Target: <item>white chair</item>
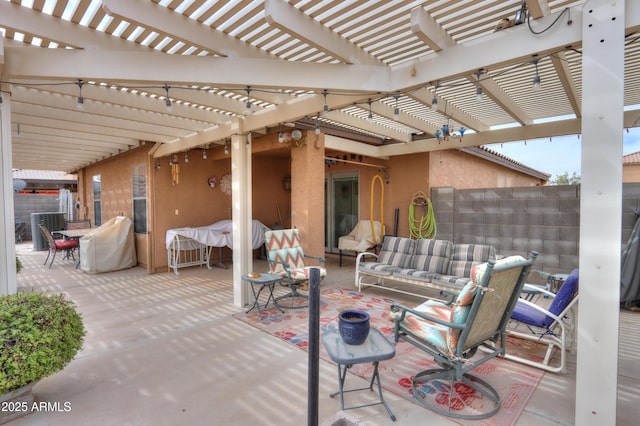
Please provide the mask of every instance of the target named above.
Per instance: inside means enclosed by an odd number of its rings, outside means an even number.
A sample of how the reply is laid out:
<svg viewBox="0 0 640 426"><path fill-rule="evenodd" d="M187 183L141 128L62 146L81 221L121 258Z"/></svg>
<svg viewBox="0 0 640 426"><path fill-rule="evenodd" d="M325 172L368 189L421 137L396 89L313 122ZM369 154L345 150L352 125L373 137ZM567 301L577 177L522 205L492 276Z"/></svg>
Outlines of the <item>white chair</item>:
<svg viewBox="0 0 640 426"><path fill-rule="evenodd" d="M338 243L339 253L339 266L342 266L342 250L353 251L357 254L368 250L375 246L374 241L374 236L370 220L360 220L349 234L339 237ZM381 243L384 229L379 221L373 221L373 226L377 243Z"/></svg>

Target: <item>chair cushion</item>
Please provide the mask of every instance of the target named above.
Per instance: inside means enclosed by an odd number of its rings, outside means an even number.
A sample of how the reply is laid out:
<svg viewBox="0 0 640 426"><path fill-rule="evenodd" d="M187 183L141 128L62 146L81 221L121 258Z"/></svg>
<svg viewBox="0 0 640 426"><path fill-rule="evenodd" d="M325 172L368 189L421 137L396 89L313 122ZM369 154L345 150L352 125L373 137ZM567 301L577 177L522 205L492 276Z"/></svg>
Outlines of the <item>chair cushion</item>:
<svg viewBox="0 0 640 426"><path fill-rule="evenodd" d="M487 268L488 264L487 262L479 264L473 266L471 272L471 278L474 283L479 284L481 283ZM526 261L522 256L516 255L503 258L496 261L494 268L501 267L518 263Z"/></svg>
<svg viewBox="0 0 640 426"><path fill-rule="evenodd" d="M304 268L304 252L300 244L297 229L287 229L287 230L265 231L265 241L267 248L270 268L270 272L279 275L286 270L282 264L272 262L286 262L289 264L288 269Z"/></svg>
<svg viewBox="0 0 640 426"><path fill-rule="evenodd" d="M78 240L54 240L56 249L64 250L69 249L75 248L79 246Z"/></svg>
<svg viewBox="0 0 640 426"><path fill-rule="evenodd" d="M291 278L294 280L308 280L310 276L310 272L311 268L318 268L320 271L320 277L325 277L327 274L326 268L318 266L305 266L307 267L293 269L289 270ZM278 274L284 277L287 277L287 272L283 271Z"/></svg>
<svg viewBox="0 0 640 426"><path fill-rule="evenodd" d="M545 325L547 319L552 319L545 314L545 313L534 308L522 302L518 302L515 307L510 318L532 326L544 328L548 328Z"/></svg>
<svg viewBox="0 0 640 426"><path fill-rule="evenodd" d="M367 273L372 274L384 276L389 276L399 268L383 263L377 262L361 262L358 266L359 270Z"/></svg>
<svg viewBox="0 0 640 426"><path fill-rule="evenodd" d="M496 257L496 252L494 246L474 244L455 244L452 251L451 262L450 260L448 274L451 275L461 277L470 277L472 267L476 265L487 261Z"/></svg>
<svg viewBox="0 0 640 426"><path fill-rule="evenodd" d="M440 276L438 273L427 271L429 270L413 269L396 269L393 273L394 278L403 279L407 279L427 282L430 283L436 278Z"/></svg>
<svg viewBox="0 0 640 426"><path fill-rule="evenodd" d="M420 338L431 344L444 354L453 355L449 345L454 339L457 344L457 335L453 340L450 332L453 329L431 321L425 320L407 312L403 322L404 327ZM428 316L449 322L452 314L452 308L438 301L429 300L413 309ZM453 334L459 335L459 331L454 329Z"/></svg>
<svg viewBox="0 0 640 426"><path fill-rule="evenodd" d="M412 260L411 268L440 274L446 274L448 269L453 247L452 241L442 240L418 239L416 242L415 251Z"/></svg>
<svg viewBox="0 0 640 426"><path fill-rule="evenodd" d="M574 297L578 289L579 273L578 269L574 269L567 278L558 291L551 304L549 307L548 311L555 315L558 315L564 311ZM545 327L551 326L552 319L548 317L548 321L545 321Z"/></svg>
<svg viewBox="0 0 640 426"><path fill-rule="evenodd" d="M410 266L415 247L415 240L407 238L385 236L378 258L378 262L381 263L399 268L409 268Z"/></svg>
<svg viewBox="0 0 640 426"><path fill-rule="evenodd" d="M547 311L558 316L565 310L574 297L578 289L578 281L579 276L578 269L574 269L557 293ZM518 302L511 316L512 319L516 320L529 325L547 329L553 324L554 319L543 312L521 302Z"/></svg>

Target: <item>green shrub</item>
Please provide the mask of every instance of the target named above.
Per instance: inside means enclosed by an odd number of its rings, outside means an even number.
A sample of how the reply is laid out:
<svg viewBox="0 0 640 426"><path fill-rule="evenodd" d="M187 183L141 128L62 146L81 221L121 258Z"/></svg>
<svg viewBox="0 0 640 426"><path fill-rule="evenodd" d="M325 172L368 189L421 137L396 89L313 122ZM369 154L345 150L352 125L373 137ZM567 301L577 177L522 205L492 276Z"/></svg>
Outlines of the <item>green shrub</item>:
<svg viewBox="0 0 640 426"><path fill-rule="evenodd" d="M16 255L16 273L20 273L20 272L22 268L22 263L18 257Z"/></svg>
<svg viewBox="0 0 640 426"><path fill-rule="evenodd" d="M0 395L28 384L62 370L74 357L81 348L85 332L82 320L72 301L66 300L62 294L50 296L33 292L22 293L0 296Z"/></svg>

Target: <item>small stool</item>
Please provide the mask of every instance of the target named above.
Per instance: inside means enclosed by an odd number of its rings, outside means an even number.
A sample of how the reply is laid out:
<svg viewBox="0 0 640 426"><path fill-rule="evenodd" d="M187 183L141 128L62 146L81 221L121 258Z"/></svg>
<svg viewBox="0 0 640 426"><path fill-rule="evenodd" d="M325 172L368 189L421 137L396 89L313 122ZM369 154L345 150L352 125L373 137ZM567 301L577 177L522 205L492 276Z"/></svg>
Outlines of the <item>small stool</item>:
<svg viewBox="0 0 640 426"><path fill-rule="evenodd" d="M242 276L242 280L249 282L251 285L252 292L254 296L254 302L250 309L245 312L248 313L254 309L257 309L260 317L262 313L259 302L259 297L262 291L266 288L268 288L269 292L266 303L262 309L267 309L270 300L272 301L274 306L284 313L282 309L275 304L275 300L273 292L275 284L282 281L282 277L278 275L266 273L262 273L260 274ZM258 291L256 294L255 287L260 286Z"/></svg>
<svg viewBox="0 0 640 426"><path fill-rule="evenodd" d="M378 367L379 361L389 359L395 357L395 348L393 344L380 333L379 329L371 328L368 336L365 342L361 345L350 345L346 344L340 335L338 330L330 330L322 334L322 341L330 357L338 366L339 391L330 394L330 398L340 394L341 411L343 410L366 407L380 404L384 406L393 422L396 418L391 411L383 397L381 384ZM347 371L353 364L373 362L374 369L369 386L364 388L344 390L344 384ZM357 391L368 390L373 391L373 384L375 380L377 382L378 394L380 401L373 403L344 408L344 393Z"/></svg>

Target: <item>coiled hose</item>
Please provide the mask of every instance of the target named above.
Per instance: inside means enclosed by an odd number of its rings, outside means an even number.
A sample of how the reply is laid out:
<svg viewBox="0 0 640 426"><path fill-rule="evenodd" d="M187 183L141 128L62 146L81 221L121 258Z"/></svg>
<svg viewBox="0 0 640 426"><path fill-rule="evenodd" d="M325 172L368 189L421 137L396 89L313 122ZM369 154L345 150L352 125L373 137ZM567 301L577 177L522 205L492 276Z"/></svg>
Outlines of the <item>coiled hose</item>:
<svg viewBox="0 0 640 426"><path fill-rule="evenodd" d="M422 192L415 193L409 206L409 224L410 238L419 239L431 239L436 237L437 229L433 207L428 197ZM416 206L421 210L420 217L416 217Z"/></svg>

